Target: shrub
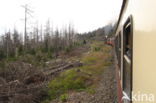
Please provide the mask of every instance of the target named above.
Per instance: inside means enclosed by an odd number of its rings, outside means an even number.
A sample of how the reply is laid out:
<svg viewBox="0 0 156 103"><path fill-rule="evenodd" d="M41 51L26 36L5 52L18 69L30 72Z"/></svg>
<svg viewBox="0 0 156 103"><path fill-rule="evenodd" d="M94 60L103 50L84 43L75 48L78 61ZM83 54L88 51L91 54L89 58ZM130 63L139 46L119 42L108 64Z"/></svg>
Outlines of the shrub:
<svg viewBox="0 0 156 103"><path fill-rule="evenodd" d="M68 98L68 94L64 93L66 94L64 94L60 96L60 100L63 102L66 102Z"/></svg>
<svg viewBox="0 0 156 103"><path fill-rule="evenodd" d="M102 49L99 47L94 47L94 51L100 51Z"/></svg>
<svg viewBox="0 0 156 103"><path fill-rule="evenodd" d="M65 52L67 53L71 51L72 48L69 46L65 48Z"/></svg>

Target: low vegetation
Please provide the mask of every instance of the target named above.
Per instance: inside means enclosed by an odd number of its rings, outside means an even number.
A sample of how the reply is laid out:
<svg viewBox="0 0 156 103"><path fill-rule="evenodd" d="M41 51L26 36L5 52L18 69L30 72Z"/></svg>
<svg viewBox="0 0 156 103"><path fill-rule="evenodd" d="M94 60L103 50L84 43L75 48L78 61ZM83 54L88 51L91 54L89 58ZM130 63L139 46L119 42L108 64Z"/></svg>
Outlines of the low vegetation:
<svg viewBox="0 0 156 103"><path fill-rule="evenodd" d="M60 96L60 99L62 102L66 102L68 98L68 94L64 94Z"/></svg>
<svg viewBox="0 0 156 103"><path fill-rule="evenodd" d="M73 68L64 72L63 72L57 77L49 83L48 88L48 96L46 100L43 102L50 103L47 101L50 101L59 97L61 101L66 101L67 97L68 98L67 94L72 91L85 91L89 93L95 93L94 89L96 86L97 80L101 79L100 78L101 73L105 70L106 67L111 65L111 63L110 59L112 58L111 55L111 47L104 45L103 42L93 42L90 47L90 51L84 54L83 55L80 59L80 60L83 64L81 67Z"/></svg>

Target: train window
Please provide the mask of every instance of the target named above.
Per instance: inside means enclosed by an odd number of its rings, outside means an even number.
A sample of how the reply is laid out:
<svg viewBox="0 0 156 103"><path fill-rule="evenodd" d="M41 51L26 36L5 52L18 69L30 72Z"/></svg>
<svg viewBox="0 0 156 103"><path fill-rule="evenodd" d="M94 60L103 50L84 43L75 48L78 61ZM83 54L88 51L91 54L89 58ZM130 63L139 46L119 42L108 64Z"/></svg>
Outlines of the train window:
<svg viewBox="0 0 156 103"><path fill-rule="evenodd" d="M115 41L115 50L117 58L118 58L118 38L116 36Z"/></svg>
<svg viewBox="0 0 156 103"><path fill-rule="evenodd" d="M132 51L133 47L132 49L133 45L132 47L133 41L132 42L133 38L133 34L132 21L132 17L129 17L125 24L124 23L123 32L123 90L129 97L130 98L131 98L132 84Z"/></svg>
<svg viewBox="0 0 156 103"><path fill-rule="evenodd" d="M119 32L118 37L118 63L120 69L121 66L121 32Z"/></svg>
<svg viewBox="0 0 156 103"><path fill-rule="evenodd" d="M131 29L131 25L132 24L128 23L125 28L125 35L126 33L124 40L125 38L125 54L128 58L129 60L131 57L132 52L131 54L132 50L131 52L132 49L132 40Z"/></svg>

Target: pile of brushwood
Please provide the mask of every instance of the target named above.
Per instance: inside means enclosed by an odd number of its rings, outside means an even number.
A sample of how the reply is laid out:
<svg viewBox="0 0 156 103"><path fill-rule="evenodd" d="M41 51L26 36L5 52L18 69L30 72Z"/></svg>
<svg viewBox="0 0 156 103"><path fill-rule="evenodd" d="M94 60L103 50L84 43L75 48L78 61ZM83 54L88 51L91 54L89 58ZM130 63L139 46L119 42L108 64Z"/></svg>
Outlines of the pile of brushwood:
<svg viewBox="0 0 156 103"><path fill-rule="evenodd" d="M74 62L64 62L59 63L53 67L51 67L45 70L38 69L33 66L30 64L22 62L18 62L10 63L5 67L6 68L0 69L0 103L40 103L40 100L41 102L43 98L47 96L46 91L48 89L46 89L48 82L49 81L55 77L58 73L66 69L68 69L74 67L80 66L83 64L78 61Z"/></svg>

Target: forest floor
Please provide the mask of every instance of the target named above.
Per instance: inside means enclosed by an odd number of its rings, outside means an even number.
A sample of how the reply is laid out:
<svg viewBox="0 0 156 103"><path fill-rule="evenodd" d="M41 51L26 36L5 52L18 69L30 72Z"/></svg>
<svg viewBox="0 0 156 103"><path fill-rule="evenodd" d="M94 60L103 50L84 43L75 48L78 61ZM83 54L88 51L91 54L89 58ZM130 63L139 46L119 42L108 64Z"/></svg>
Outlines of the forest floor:
<svg viewBox="0 0 156 103"><path fill-rule="evenodd" d="M112 47L106 45L101 41L91 41L86 44L82 46L75 48L71 51L66 53L65 52L59 53L58 59L52 59L45 62L43 69L41 65L39 69L37 66L30 64L35 62L35 58L34 61L32 56L32 59L28 58L31 62L27 63L21 60L9 63L7 69L1 70L0 73L0 103L115 103L116 97L117 96L116 91L116 87L115 70L112 51Z"/></svg>

